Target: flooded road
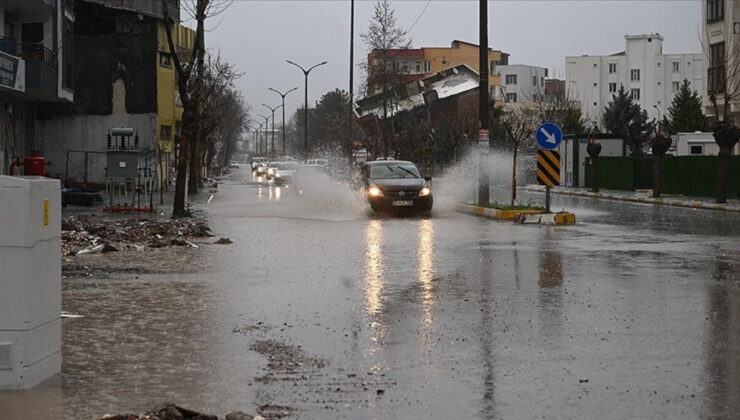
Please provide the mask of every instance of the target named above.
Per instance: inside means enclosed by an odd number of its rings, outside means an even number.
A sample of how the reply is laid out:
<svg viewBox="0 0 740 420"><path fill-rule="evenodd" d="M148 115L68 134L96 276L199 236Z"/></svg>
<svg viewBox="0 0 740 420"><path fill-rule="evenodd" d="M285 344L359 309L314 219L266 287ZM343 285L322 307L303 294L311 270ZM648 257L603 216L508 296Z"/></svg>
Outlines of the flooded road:
<svg viewBox="0 0 740 420"><path fill-rule="evenodd" d="M562 197L553 198L553 208L565 207L577 214L579 224L569 227L512 225L455 213L444 197L435 197L436 208L431 217L377 217L346 187L336 184L303 195L266 184L253 184L244 168L220 189L207 210L213 231L234 241L228 246L204 246L197 250L197 273L125 274L111 279L75 278L63 282L63 310L84 316L63 321L63 374L32 391L0 393L0 410L4 419L51 418L91 419L107 413L143 412L166 400L218 416L234 410L293 418L701 418L733 418L740 410L740 214ZM542 200L542 195L524 193L525 199Z"/></svg>

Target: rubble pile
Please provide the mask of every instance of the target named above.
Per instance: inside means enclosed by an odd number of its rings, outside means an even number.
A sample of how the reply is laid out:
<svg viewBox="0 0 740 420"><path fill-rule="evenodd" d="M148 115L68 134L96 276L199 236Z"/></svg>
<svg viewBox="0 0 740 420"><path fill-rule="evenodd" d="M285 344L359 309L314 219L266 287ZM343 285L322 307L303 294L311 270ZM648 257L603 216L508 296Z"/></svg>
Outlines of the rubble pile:
<svg viewBox="0 0 740 420"><path fill-rule="evenodd" d="M154 408L144 415L129 414L107 415L103 416L100 420L218 420L219 416L200 413L196 411L181 407L170 403L166 403ZM240 411L236 411L226 415L224 420L266 420L261 416L253 416Z"/></svg>
<svg viewBox="0 0 740 420"><path fill-rule="evenodd" d="M66 256L79 255L96 252L113 252L126 248L138 248L143 247L158 248L172 246L190 246L197 248L198 246L192 243L189 239L213 236L210 231L206 221L200 220L194 221L181 219L177 220L154 220L145 218L112 220L88 215L66 217L62 222L62 253Z"/></svg>

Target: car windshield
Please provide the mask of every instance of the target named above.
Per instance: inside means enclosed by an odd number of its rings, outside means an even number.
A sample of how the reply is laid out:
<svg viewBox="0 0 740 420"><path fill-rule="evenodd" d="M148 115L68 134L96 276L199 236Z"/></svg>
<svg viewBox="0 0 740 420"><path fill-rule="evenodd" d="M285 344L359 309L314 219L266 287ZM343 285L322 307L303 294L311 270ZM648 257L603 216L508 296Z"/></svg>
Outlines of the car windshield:
<svg viewBox="0 0 740 420"><path fill-rule="evenodd" d="M295 170L297 166L296 164L292 163L280 163L276 164L277 169L282 170Z"/></svg>
<svg viewBox="0 0 740 420"><path fill-rule="evenodd" d="M386 163L388 164L374 165L370 167L370 179L385 179L408 178L420 178L421 176L417 169L413 164L404 163Z"/></svg>

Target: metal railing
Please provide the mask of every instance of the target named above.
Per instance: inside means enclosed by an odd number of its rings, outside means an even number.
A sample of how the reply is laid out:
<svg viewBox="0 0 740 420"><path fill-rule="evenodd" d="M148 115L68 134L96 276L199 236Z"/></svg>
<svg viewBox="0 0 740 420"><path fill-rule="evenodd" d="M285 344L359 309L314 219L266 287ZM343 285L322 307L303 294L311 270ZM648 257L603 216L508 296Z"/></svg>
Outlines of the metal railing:
<svg viewBox="0 0 740 420"><path fill-rule="evenodd" d="M50 49L46 48L43 44L37 43L18 43L18 49L20 52L20 57L26 61L31 62L40 61L51 66L56 67L57 65L57 54Z"/></svg>

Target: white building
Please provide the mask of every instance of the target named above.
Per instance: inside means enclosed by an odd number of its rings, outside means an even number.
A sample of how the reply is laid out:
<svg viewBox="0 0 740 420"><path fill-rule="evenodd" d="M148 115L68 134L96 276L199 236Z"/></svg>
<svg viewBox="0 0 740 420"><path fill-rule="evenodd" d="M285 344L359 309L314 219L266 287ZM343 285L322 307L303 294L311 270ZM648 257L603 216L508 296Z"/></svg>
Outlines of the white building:
<svg viewBox="0 0 740 420"><path fill-rule="evenodd" d="M662 46L663 38L659 33L645 35L625 35L625 51L605 56L576 56L566 57L566 89L569 95L582 102L584 115L592 122L597 122L601 127L601 118L605 108L622 85L633 98L648 113L649 117L658 119L665 115L666 111L683 80L687 79L694 90L704 96L704 57L703 53L681 54L664 54Z"/></svg>
<svg viewBox="0 0 740 420"><path fill-rule="evenodd" d="M734 100L731 101L730 113L734 118L736 124L740 123L740 0L702 0L702 45L707 54L707 79L706 88L701 91L707 115L714 116L715 112L709 100L709 91L715 89L715 84L720 91L718 102L720 106L724 103L721 93L720 81L724 78L728 78L724 87L729 91L734 93ZM736 151L740 151L740 143Z"/></svg>
<svg viewBox="0 0 740 420"><path fill-rule="evenodd" d="M546 68L527 65L516 64L512 65L496 65L495 70L496 74L500 76L501 84L501 90L496 98L506 103L516 103L541 100L544 95L545 89L545 80L548 76L548 72Z"/></svg>

